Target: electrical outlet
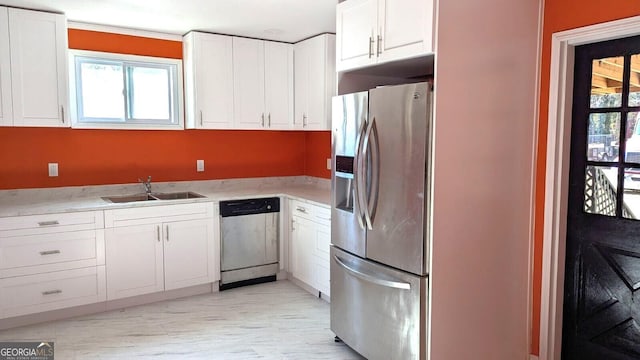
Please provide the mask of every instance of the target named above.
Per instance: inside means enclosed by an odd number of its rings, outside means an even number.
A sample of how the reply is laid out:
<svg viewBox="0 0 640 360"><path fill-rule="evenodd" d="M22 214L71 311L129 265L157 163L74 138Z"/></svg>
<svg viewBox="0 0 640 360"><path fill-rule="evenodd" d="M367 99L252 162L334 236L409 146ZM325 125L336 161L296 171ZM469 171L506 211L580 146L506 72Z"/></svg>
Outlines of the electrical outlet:
<svg viewBox="0 0 640 360"><path fill-rule="evenodd" d="M196 162L197 172L204 172L204 160L197 160Z"/></svg>
<svg viewBox="0 0 640 360"><path fill-rule="evenodd" d="M331 160L332 159L328 158L326 159L327 163L327 166L326 164L327 170L331 170Z"/></svg>
<svg viewBox="0 0 640 360"><path fill-rule="evenodd" d="M48 176L51 177L57 177L58 175L58 163L48 163Z"/></svg>

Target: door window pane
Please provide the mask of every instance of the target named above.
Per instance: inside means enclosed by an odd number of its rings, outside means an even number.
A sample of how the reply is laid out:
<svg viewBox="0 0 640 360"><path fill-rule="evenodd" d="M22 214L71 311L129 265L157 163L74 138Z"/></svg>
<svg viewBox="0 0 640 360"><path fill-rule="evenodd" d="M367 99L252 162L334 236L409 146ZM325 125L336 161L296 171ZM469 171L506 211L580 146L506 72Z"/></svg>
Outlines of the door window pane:
<svg viewBox="0 0 640 360"><path fill-rule="evenodd" d="M590 104L590 108L607 108L620 107L622 104L622 85L624 58L622 56L592 60L592 66L591 99Z"/></svg>
<svg viewBox="0 0 640 360"><path fill-rule="evenodd" d="M640 54L636 54L631 56L631 67L629 89L629 106L640 106Z"/></svg>
<svg viewBox="0 0 640 360"><path fill-rule="evenodd" d="M609 216L616 216L616 194L618 169L614 167L591 166L587 166L585 174L584 210L584 212Z"/></svg>
<svg viewBox="0 0 640 360"><path fill-rule="evenodd" d="M619 143L620 113L597 113L589 115L588 134L587 159L590 161L607 161L612 162L618 160Z"/></svg>
<svg viewBox="0 0 640 360"><path fill-rule="evenodd" d="M640 168L625 168L624 184L623 205L623 209L622 213L623 217L633 219L640 219Z"/></svg>
<svg viewBox="0 0 640 360"><path fill-rule="evenodd" d="M629 112L627 116L627 122L625 135L626 137L625 162L640 163L640 123L639 112Z"/></svg>

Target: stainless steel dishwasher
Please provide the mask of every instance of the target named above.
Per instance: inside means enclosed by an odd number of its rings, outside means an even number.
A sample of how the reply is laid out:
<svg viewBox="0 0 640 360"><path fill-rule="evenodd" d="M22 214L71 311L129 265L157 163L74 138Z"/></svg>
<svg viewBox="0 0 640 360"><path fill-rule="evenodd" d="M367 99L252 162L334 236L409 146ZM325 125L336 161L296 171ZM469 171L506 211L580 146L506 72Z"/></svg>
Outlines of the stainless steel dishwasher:
<svg viewBox="0 0 640 360"><path fill-rule="evenodd" d="M269 281L275 281L279 266L278 261L279 247L278 249L280 200L277 196L269 198L249 199L226 201L220 201L221 231L221 273L220 290Z"/></svg>

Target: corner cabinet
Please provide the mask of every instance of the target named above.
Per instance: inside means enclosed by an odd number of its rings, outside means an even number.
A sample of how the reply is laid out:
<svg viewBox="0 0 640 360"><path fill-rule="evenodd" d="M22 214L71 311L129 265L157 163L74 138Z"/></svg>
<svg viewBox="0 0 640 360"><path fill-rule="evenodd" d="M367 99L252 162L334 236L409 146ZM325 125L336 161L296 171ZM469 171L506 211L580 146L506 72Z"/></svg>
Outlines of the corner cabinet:
<svg viewBox="0 0 640 360"><path fill-rule="evenodd" d="M219 219L217 215L217 207L210 202L112 210L105 210L105 233L107 284L107 300L111 300L209 283L219 280Z"/></svg>
<svg viewBox="0 0 640 360"><path fill-rule="evenodd" d="M228 36L196 32L189 32L183 39L185 95L186 129L225 129L232 128L234 115L232 42L232 37Z"/></svg>
<svg viewBox="0 0 640 360"><path fill-rule="evenodd" d="M68 112L67 33L65 15L20 9L0 7L0 24L9 24L0 31L0 125L13 126L70 127Z"/></svg>
<svg viewBox="0 0 640 360"><path fill-rule="evenodd" d="M331 130L331 98L336 95L335 48L335 34L323 34L294 44L294 77L295 81L294 128L308 130Z"/></svg>
<svg viewBox="0 0 640 360"><path fill-rule="evenodd" d="M434 7L433 0L347 0L337 5L336 27L337 31L336 49L337 71L349 70L386 62L423 56L433 52L433 27Z"/></svg>
<svg viewBox="0 0 640 360"><path fill-rule="evenodd" d="M234 120L235 128L242 129L290 129L293 118L293 50L290 44L246 38L233 37L233 76Z"/></svg>

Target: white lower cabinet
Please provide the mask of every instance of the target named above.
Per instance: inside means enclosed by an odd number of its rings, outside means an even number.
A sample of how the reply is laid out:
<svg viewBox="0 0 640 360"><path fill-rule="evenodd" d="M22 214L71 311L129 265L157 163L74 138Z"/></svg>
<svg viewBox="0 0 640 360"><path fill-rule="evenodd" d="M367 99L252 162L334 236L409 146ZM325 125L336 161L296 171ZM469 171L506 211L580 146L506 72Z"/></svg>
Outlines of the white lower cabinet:
<svg viewBox="0 0 640 360"><path fill-rule="evenodd" d="M111 300L209 283L219 280L219 250L218 217L213 215L217 208L211 203L198 203L194 204L158 206L134 209L109 210L104 213L107 220L105 233L107 280L107 299ZM118 226L109 228L113 223Z"/></svg>
<svg viewBox="0 0 640 360"><path fill-rule="evenodd" d="M0 318L12 317L88 304L106 300L103 216L102 211L25 216L0 218Z"/></svg>
<svg viewBox="0 0 640 360"><path fill-rule="evenodd" d="M291 230L290 245L290 272L294 278L325 294L330 296L329 248L330 244L330 209L297 200L291 200L290 205Z"/></svg>

